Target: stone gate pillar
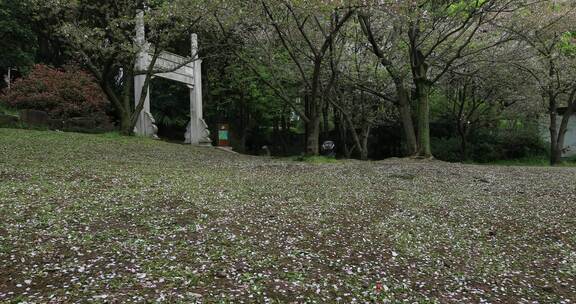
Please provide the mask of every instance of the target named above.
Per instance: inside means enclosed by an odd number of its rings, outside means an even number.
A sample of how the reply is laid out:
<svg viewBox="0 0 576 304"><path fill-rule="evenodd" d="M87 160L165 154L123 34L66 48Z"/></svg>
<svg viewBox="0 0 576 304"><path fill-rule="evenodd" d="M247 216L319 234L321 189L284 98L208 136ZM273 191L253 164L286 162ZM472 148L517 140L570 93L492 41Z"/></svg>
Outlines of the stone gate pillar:
<svg viewBox="0 0 576 304"><path fill-rule="evenodd" d="M188 86L190 89L190 115L191 119L188 125L186 136L186 143L190 143L194 145L211 145L210 133L208 127L203 118L202 84L201 69L202 60L199 58L198 49L198 40L196 34L191 34L191 40L192 52L194 76L194 85Z"/></svg>
<svg viewBox="0 0 576 304"><path fill-rule="evenodd" d="M148 54L149 46L146 40L145 32L144 15L144 11L140 11L137 13L136 24L136 44L139 50L139 53L135 65L135 72L148 70L149 59L148 61ZM155 124L155 121L150 111L150 91L149 87L145 89L146 95L144 105L142 110L139 114L137 123L134 130L135 134L142 136L156 137L157 131L158 130ZM137 106L140 100L143 88L145 83L146 75L136 75L134 78L134 93L135 107Z"/></svg>

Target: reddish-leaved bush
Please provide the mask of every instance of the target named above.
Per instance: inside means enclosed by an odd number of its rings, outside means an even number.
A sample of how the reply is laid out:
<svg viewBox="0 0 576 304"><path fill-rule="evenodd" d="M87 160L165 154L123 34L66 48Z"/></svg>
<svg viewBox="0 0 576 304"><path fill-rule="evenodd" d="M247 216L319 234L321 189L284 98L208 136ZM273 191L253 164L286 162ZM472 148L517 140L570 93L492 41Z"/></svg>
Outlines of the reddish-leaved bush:
<svg viewBox="0 0 576 304"><path fill-rule="evenodd" d="M73 117L91 117L105 115L105 110L108 103L106 97L92 76L76 67L69 67L64 70L57 69L44 65L39 64L34 66L30 74L16 81L9 92L0 96L0 101L9 107L17 109L31 109L45 111L53 118L60 119L67 119Z"/></svg>

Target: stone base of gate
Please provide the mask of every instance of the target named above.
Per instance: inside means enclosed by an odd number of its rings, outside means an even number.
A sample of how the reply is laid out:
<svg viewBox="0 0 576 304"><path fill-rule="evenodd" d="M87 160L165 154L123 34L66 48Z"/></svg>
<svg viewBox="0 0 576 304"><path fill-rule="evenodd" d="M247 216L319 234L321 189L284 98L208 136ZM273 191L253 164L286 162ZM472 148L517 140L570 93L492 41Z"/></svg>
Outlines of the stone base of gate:
<svg viewBox="0 0 576 304"><path fill-rule="evenodd" d="M134 130L134 133L141 136L146 136L158 139L157 132L158 134L158 128L155 123L155 120L150 112L144 111L141 112L140 118Z"/></svg>
<svg viewBox="0 0 576 304"><path fill-rule="evenodd" d="M202 118L199 121L200 128L195 129L194 131L191 127L191 121L188 123L185 136L185 144L195 144L205 146L212 146L212 142L210 138L210 132L206 123ZM193 143L193 138L198 140L194 142Z"/></svg>

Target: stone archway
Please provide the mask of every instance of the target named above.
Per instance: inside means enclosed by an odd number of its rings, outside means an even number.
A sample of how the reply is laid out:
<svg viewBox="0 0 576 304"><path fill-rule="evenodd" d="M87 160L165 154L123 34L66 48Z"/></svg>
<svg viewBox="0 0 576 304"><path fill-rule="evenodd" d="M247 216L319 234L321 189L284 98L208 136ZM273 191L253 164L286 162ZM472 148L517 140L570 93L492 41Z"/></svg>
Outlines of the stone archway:
<svg viewBox="0 0 576 304"><path fill-rule="evenodd" d="M195 145L211 145L210 135L208 127L203 118L202 88L201 67L202 61L198 55L198 40L196 34L191 34L191 58L181 56L167 52L161 52L155 63L155 69L169 71L169 72L155 74L154 76L176 81L186 85L190 91L190 116L191 120L188 124L184 142ZM152 59L150 52L152 46L146 41L144 19L144 12L138 12L136 23L136 42L139 46L140 52L137 59L135 69L138 70L146 70L150 66ZM153 117L150 111L150 92L148 87L143 109L140 114L134 131L136 135L155 137L158 130ZM134 88L135 102L138 103L145 83L146 75L138 75L134 77Z"/></svg>

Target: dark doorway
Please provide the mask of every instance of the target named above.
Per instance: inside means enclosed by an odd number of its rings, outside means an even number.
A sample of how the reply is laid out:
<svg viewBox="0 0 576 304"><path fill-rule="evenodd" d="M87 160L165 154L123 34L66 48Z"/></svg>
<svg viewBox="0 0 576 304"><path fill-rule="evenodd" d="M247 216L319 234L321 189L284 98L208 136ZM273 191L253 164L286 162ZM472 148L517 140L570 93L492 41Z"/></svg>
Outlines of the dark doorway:
<svg viewBox="0 0 576 304"><path fill-rule="evenodd" d="M184 142L186 129L190 118L190 90L186 85L162 78L154 78L151 83L151 106L151 112L156 122L158 129L158 137L165 140L171 141Z"/></svg>

